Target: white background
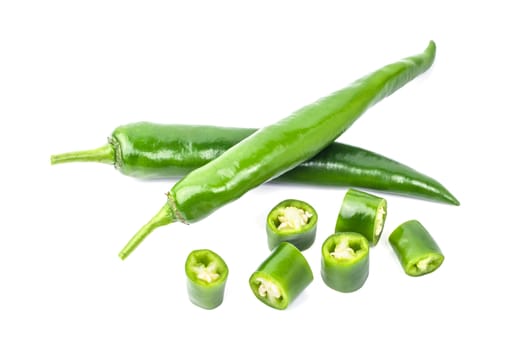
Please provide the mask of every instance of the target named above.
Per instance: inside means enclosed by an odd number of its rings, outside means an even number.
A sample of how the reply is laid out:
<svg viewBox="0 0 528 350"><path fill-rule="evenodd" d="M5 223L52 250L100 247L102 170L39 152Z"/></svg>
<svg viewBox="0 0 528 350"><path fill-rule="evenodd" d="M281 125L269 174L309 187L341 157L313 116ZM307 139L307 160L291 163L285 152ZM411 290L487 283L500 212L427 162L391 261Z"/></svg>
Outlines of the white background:
<svg viewBox="0 0 528 350"><path fill-rule="evenodd" d="M428 5L421 1L375 1L364 4L322 2L236 2L115 1L3 1L0 6L0 104L2 175L0 183L0 349L171 349L192 346L198 348L300 348L307 345L329 348L375 348L436 349L485 346L518 349L527 347L526 227L526 61L526 11L511 1L458 2ZM102 146L115 126L136 121L262 127L386 64L422 51L432 38L438 46L434 68L370 110L339 139L384 154L438 179L462 201L458 207L384 194L389 206L385 230L379 245L372 250L370 276L361 291L342 295L326 287L319 276L320 245L333 229L345 188L269 185L258 188L191 227L175 223L155 231L125 263L116 256L120 249L163 203L172 181L141 181L123 176L110 166L89 163L49 166L50 154ZM306 253L316 279L286 311L276 311L255 300L246 280L268 253L264 228L265 215L274 204L291 196L314 204L320 215L317 241ZM417 279L405 276L386 239L401 221L417 218L429 229L445 253L445 264L434 273ZM183 265L188 252L198 248L210 248L226 259L230 269L224 304L212 311L205 311L188 302Z"/></svg>

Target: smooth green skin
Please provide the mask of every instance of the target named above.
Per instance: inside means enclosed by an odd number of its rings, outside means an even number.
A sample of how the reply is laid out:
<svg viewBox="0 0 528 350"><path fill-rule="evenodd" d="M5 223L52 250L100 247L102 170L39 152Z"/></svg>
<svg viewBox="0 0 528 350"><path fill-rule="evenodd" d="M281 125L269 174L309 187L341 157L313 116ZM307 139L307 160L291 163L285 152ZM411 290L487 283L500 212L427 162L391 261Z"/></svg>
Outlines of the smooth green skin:
<svg viewBox="0 0 528 350"><path fill-rule="evenodd" d="M395 252L406 274L413 276L421 276L432 272L441 266L444 260L444 256L439 247L433 238L423 225L418 220L411 220L402 224L393 231L389 237L389 241ZM424 259L432 259L426 270L419 270L417 263Z"/></svg>
<svg viewBox="0 0 528 350"><path fill-rule="evenodd" d="M255 130L249 129L207 126L179 125L162 125L142 122L144 123L131 124L118 127L112 134L112 138L118 144L121 161L116 163L116 167L123 173L130 176L145 178L166 178L183 176L217 158L228 149L253 133Z"/></svg>
<svg viewBox="0 0 528 350"><path fill-rule="evenodd" d="M282 242L288 242L292 244L302 251L310 248L315 240L318 217L317 213L313 207L307 203L303 201L292 199L288 199L281 202L274 207L267 216L266 227L269 249L272 250ZM312 215L307 224L299 230L278 230L277 228L280 223L278 219L280 209L291 206L301 209L312 214Z"/></svg>
<svg viewBox="0 0 528 350"><path fill-rule="evenodd" d="M322 279L328 287L340 292L347 293L353 292L361 288L367 280L369 273L369 244L367 240L363 235L353 232L343 232L333 234L326 239L322 246L321 273ZM348 245L357 252L356 256L350 259L337 259L329 254L333 252L336 245L344 240L348 241Z"/></svg>
<svg viewBox="0 0 528 350"><path fill-rule="evenodd" d="M224 296L225 287L229 271L226 263L219 255L212 251L207 249L193 250L188 256L185 265L185 270L187 277L187 289L189 298L191 302L200 307L206 309L213 309L222 304ZM208 265L210 261L215 261L218 267L217 271L220 276L216 281L208 282L197 278L196 273L192 270L192 266L196 266L200 264Z"/></svg>
<svg viewBox="0 0 528 350"><path fill-rule="evenodd" d="M224 205L237 199L250 190L273 178L278 176L319 153L339 136L371 106L394 92L430 67L435 59L436 45L431 41L424 52L388 65L363 77L350 85L295 112L289 116L259 130L231 148L210 162L194 170L174 185L167 195L167 202L154 217L136 233L119 254L120 258L124 259L157 227L176 221L187 223L196 222L206 217ZM167 220L172 215L173 220Z"/></svg>
<svg viewBox="0 0 528 350"><path fill-rule="evenodd" d="M381 231L379 235L375 235L375 219L378 208L383 207L384 211L382 222L384 224L387 212L387 204L385 199L372 195L368 193L352 189L349 189L345 195L336 221L335 232L357 232L363 235L373 247L377 244L381 236Z"/></svg>
<svg viewBox="0 0 528 350"><path fill-rule="evenodd" d="M113 165L123 174L139 178L178 178L218 157L228 149L254 133L257 129L248 129L225 127L193 125L166 125L147 122L140 122L121 126L115 129L107 145L96 149L51 155L51 164L71 162L99 162ZM332 186L361 187L459 205L458 200L443 186L437 181L407 166L376 153L350 145L334 142L312 158L300 164L297 167L270 181Z"/></svg>
<svg viewBox="0 0 528 350"><path fill-rule="evenodd" d="M265 304L273 308L282 310L287 308L313 280L313 273L307 261L301 252L293 245L287 242L282 242L273 250L269 256L257 269L251 276L249 280L250 287L256 297ZM260 296L258 289L260 284L256 278L262 278L275 284L280 289L281 298L276 299Z"/></svg>

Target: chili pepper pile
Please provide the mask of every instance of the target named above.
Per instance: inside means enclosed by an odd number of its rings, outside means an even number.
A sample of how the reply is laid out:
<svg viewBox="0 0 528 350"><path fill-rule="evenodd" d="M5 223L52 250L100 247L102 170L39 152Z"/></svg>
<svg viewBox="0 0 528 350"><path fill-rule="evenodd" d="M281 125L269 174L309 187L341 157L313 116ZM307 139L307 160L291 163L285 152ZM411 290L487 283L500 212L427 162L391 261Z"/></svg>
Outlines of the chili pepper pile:
<svg viewBox="0 0 528 350"><path fill-rule="evenodd" d="M92 150L52 155L51 164L78 161L91 161L112 164L125 175L146 178L173 177L183 176L168 192L165 204L131 239L119 254L121 259L127 258L155 228L178 221L187 224L202 220L219 208L240 197L248 191L268 181L286 181L312 184L363 187L459 205L458 200L436 180L393 160L363 149L333 142L369 108L427 70L433 64L437 46L431 41L424 52L385 66L357 80L344 88L300 109L275 123L258 130L194 125L163 125L144 122L121 126L115 129L105 146ZM285 309L313 280L312 270L301 252L314 244L318 213L309 204L298 200L286 200L269 212L267 223L268 244L272 252L250 278L250 287L257 298L271 307ZM336 224L335 233L327 238L322 247L321 276L329 287L342 292L350 292L361 288L368 276L369 243L372 247L379 241L386 214L386 200L350 188L344 199ZM222 303L228 268L223 259L211 250L204 249L190 252L185 268L188 279L189 297L193 303L206 309L214 308ZM425 228L415 220L398 227L389 239L407 274L417 276L434 271L444 261L440 250Z"/></svg>

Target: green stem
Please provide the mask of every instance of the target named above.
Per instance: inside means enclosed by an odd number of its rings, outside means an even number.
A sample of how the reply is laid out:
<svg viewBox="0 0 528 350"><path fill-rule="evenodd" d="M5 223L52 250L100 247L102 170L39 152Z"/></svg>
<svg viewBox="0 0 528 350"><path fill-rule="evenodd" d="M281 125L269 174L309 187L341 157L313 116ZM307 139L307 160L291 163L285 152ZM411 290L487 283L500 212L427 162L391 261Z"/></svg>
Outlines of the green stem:
<svg viewBox="0 0 528 350"><path fill-rule="evenodd" d="M135 234L121 251L118 256L123 260L127 258L147 236L157 228L161 226L167 225L174 222L174 218L173 213L171 209L168 204L165 204L156 215Z"/></svg>
<svg viewBox="0 0 528 350"><path fill-rule="evenodd" d="M112 145L106 143L106 145L96 149L80 151L64 153L51 156L51 164L57 164L69 162L97 162L109 164L115 164L115 151Z"/></svg>

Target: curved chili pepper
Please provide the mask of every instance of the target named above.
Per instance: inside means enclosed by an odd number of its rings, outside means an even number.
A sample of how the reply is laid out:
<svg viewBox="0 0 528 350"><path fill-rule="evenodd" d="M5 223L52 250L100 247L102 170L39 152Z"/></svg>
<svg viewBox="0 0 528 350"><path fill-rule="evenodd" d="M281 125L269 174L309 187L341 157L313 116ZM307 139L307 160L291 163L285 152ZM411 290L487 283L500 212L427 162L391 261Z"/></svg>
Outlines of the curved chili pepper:
<svg viewBox="0 0 528 350"><path fill-rule="evenodd" d="M313 280L313 273L308 263L302 253L293 245L287 242L282 242L275 248L269 256L257 269L250 277L249 282L251 289L256 297L268 306L278 309L286 309L290 303L294 301L297 297Z"/></svg>
<svg viewBox="0 0 528 350"><path fill-rule="evenodd" d="M326 239L322 246L321 273L322 278L326 285L335 290L342 292L352 292L357 290L363 286L367 279L369 274L369 243L363 235L353 232L343 232L333 234Z"/></svg>
<svg viewBox="0 0 528 350"><path fill-rule="evenodd" d="M439 247L433 238L423 225L418 220L410 220L400 225L393 231L389 237L389 241L395 252L405 272L411 276L419 276L433 272L444 262L444 256Z"/></svg>
<svg viewBox="0 0 528 350"><path fill-rule="evenodd" d="M307 203L303 201L292 199L288 199L281 202L274 207L267 216L266 227L268 242L268 246L270 250L274 249L278 244L285 241L290 243L297 247L301 251L309 248L313 243L315 239L318 217L317 213L313 207Z"/></svg>
<svg viewBox="0 0 528 350"><path fill-rule="evenodd" d="M432 40L424 52L389 65L363 77L350 85L295 112L289 116L261 129L228 150L219 157L191 172L174 185L167 195L167 202L153 218L137 232L119 254L122 259L126 258L155 228L175 222L191 223L203 219L224 205L240 197L248 191L296 166L306 160L314 156L339 136L371 106L394 92L430 67L434 60L436 47Z"/></svg>
<svg viewBox="0 0 528 350"><path fill-rule="evenodd" d="M193 250L188 256L185 265L185 270L187 277L187 289L190 300L196 305L206 309L212 309L217 307L223 302L224 292L229 270L226 263L219 255L212 251L207 249Z"/></svg>
<svg viewBox="0 0 528 350"><path fill-rule="evenodd" d="M59 154L51 156L51 164L71 162L95 162L114 164L115 168L125 175L141 178L173 178L180 177L218 157L228 149L254 133L257 129L249 129L192 125L165 125L146 122L139 122L118 127L112 134L108 144L97 149ZM312 158L271 181L335 186L360 187L434 200L459 206L458 200L439 182L407 166L376 153L361 148L334 142Z"/></svg>
<svg viewBox="0 0 528 350"><path fill-rule="evenodd" d="M387 204L385 199L372 195L368 193L352 189L349 189L344 197L336 223L335 232L356 232L362 234L369 242L373 246L377 244L381 235L383 228L387 212Z"/></svg>

